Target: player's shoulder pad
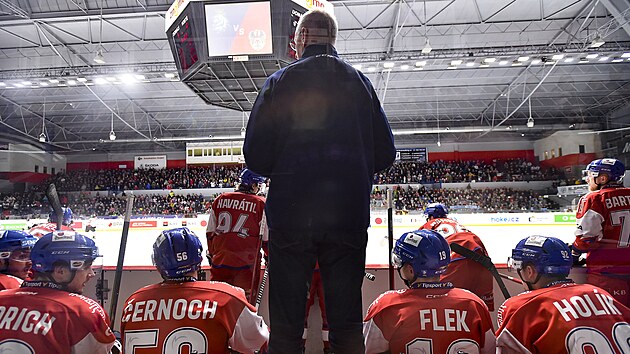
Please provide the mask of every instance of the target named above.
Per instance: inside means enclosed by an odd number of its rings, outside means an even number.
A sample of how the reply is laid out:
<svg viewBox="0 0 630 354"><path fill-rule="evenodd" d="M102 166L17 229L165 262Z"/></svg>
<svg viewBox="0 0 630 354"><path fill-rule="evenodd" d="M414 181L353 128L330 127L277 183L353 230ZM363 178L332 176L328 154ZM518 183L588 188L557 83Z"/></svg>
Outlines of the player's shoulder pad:
<svg viewBox="0 0 630 354"><path fill-rule="evenodd" d="M406 293L410 289L402 289L398 290L390 290L383 293L376 298L368 308L367 312L368 314L380 311L381 310L396 303L399 298L399 295Z"/></svg>
<svg viewBox="0 0 630 354"><path fill-rule="evenodd" d="M217 292L223 293L229 296L235 300L240 302L249 307L252 311L256 311L254 306L249 303L242 288L234 286L225 282L215 281L198 281L193 283L195 287Z"/></svg>

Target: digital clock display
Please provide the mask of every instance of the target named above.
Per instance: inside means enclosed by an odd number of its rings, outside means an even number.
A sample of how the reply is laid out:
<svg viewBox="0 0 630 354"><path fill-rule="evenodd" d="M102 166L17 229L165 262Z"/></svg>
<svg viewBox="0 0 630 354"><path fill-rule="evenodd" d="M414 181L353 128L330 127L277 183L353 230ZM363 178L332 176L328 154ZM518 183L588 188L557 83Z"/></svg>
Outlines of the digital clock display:
<svg viewBox="0 0 630 354"><path fill-rule="evenodd" d="M176 53L176 57L181 74L184 75L199 59L194 36L194 31L189 16L184 16L179 25L172 32L173 41Z"/></svg>

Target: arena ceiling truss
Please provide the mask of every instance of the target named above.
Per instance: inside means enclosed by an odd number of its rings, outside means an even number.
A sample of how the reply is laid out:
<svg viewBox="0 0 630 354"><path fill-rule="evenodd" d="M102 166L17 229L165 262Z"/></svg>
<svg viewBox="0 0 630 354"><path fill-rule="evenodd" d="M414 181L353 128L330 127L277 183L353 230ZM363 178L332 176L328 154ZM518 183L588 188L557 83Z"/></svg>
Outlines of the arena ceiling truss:
<svg viewBox="0 0 630 354"><path fill-rule="evenodd" d="M625 0L332 0L340 27L337 47L342 57L368 75L376 87L400 146L455 142L538 139L559 130L584 129L603 131L627 128L630 118L630 2ZM238 140L249 113L208 105L179 80L164 30L164 15L171 1L163 0L0 0L0 141L37 143L42 132L46 136L46 148L70 151L158 151L181 150L186 141ZM111 130L117 135L114 141L108 139ZM263 79L253 81L259 90ZM255 91L246 97L253 103Z"/></svg>

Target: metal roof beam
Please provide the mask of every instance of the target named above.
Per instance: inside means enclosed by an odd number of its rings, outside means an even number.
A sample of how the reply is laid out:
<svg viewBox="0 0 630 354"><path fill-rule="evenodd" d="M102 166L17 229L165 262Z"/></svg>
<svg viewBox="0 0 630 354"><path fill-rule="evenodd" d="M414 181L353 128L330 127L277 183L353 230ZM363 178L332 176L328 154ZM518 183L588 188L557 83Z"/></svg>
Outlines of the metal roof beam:
<svg viewBox="0 0 630 354"><path fill-rule="evenodd" d="M623 28L626 34L630 35L630 23L629 25L630 15L628 9L630 9L630 4L625 0L621 0L625 5L625 11L620 11L615 4L614 4L609 0L600 0L601 2L612 15L617 22L621 28Z"/></svg>

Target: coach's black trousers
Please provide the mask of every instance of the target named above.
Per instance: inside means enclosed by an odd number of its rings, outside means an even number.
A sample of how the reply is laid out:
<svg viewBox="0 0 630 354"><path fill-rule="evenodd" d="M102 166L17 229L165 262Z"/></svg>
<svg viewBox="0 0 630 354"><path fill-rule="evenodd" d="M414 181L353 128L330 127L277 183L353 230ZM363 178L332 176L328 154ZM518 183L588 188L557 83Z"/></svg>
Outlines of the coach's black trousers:
<svg viewBox="0 0 630 354"><path fill-rule="evenodd" d="M329 326L329 339L332 351L336 354L361 354L365 353L362 331L362 322L363 316L361 287L364 279L367 238L367 231L350 233L335 232L323 233L312 232L289 233L271 230L269 237L269 299L270 333L269 354L302 354L302 339L306 302L314 267L318 260L324 289L325 303Z"/></svg>

